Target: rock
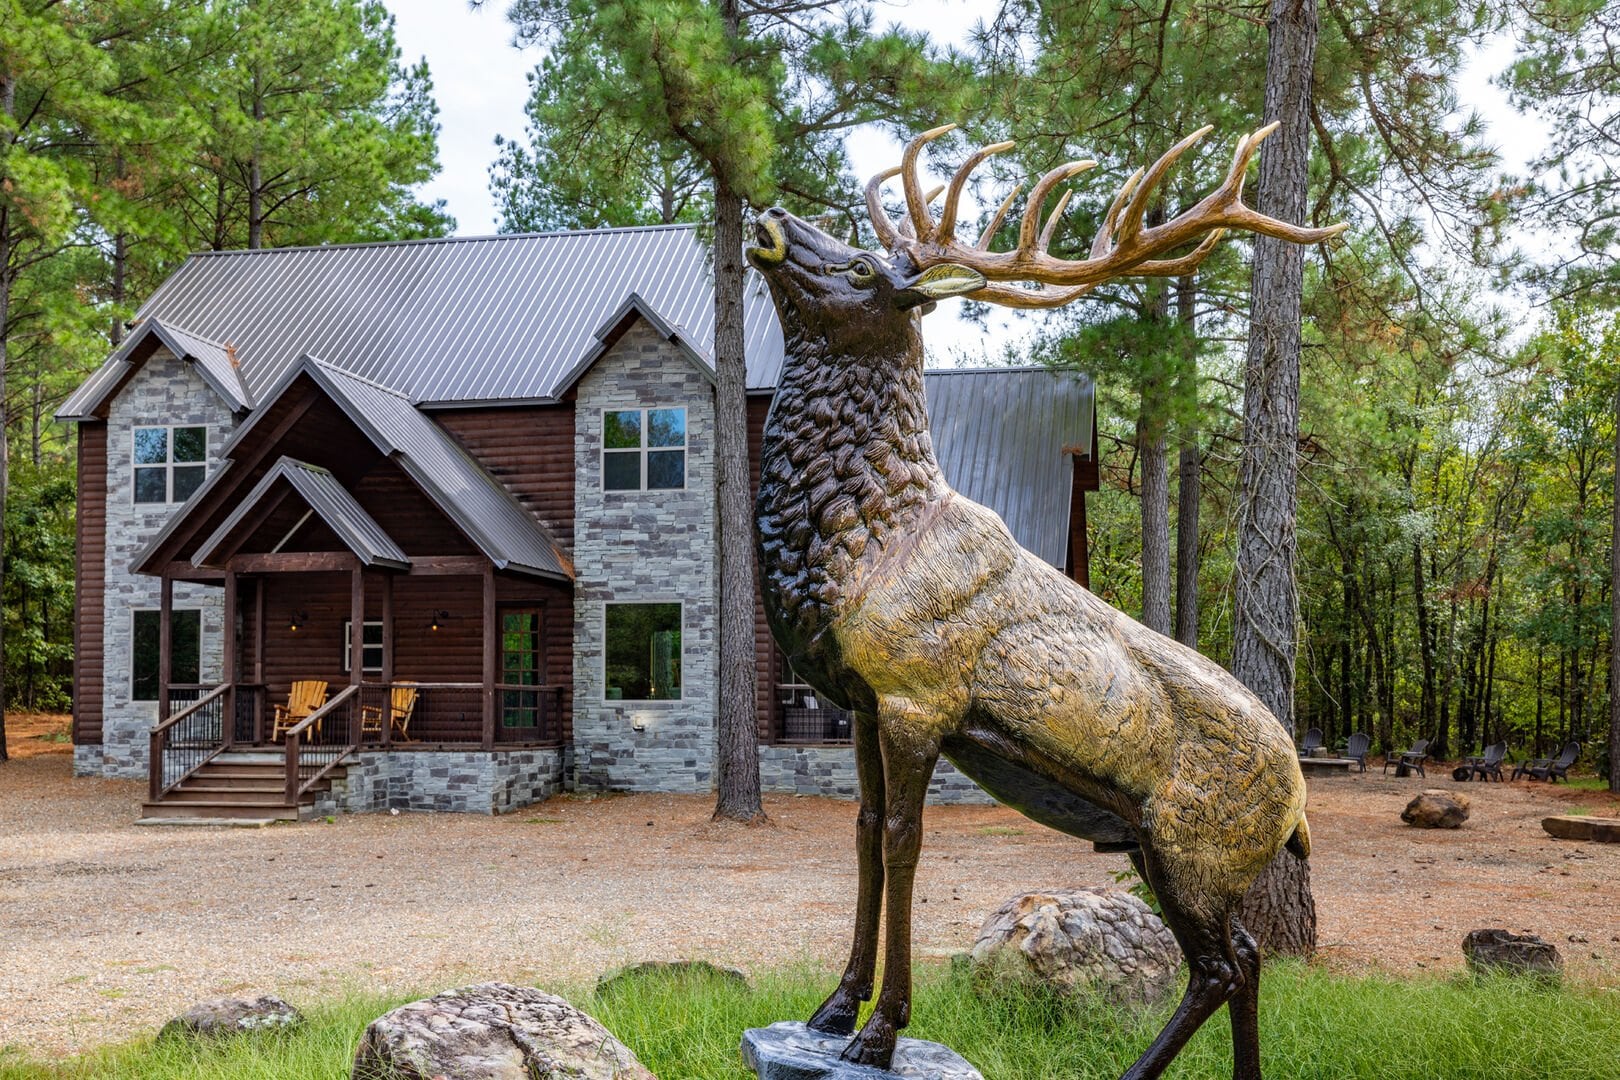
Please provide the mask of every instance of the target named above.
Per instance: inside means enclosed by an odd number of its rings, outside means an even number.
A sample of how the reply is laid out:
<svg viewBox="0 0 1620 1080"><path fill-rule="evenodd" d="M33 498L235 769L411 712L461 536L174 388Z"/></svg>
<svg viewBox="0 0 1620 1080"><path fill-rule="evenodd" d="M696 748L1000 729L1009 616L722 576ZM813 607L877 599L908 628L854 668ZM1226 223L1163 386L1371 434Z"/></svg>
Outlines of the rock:
<svg viewBox="0 0 1620 1080"><path fill-rule="evenodd" d="M1429 789L1421 792L1411 800L1401 814L1402 820L1416 828L1457 828L1468 819L1470 812L1470 800L1466 795L1437 789Z"/></svg>
<svg viewBox="0 0 1620 1080"><path fill-rule="evenodd" d="M962 1057L941 1044L903 1037L899 1038L889 1071L842 1061L840 1055L851 1039L810 1031L801 1021L778 1022L767 1028L752 1028L744 1032L741 1050L744 1064L755 1071L760 1080L933 1080L983 1080L982 1074Z"/></svg>
<svg viewBox="0 0 1620 1080"><path fill-rule="evenodd" d="M1561 815L1544 819L1542 824L1545 831L1556 838L1608 843L1620 843L1620 818Z"/></svg>
<svg viewBox="0 0 1620 1080"><path fill-rule="evenodd" d="M560 998L535 989L493 982L460 988L396 1008L367 1026L351 1070L353 1080L657 1080L635 1056L597 1021Z"/></svg>
<svg viewBox="0 0 1620 1080"><path fill-rule="evenodd" d="M974 979L982 985L1003 981L1049 989L1065 995L1095 993L1118 1005L1154 1004L1179 988L1180 949L1170 931L1141 899L1122 889L1089 887L1022 894L1008 900L984 922L970 952Z"/></svg>
<svg viewBox="0 0 1620 1080"><path fill-rule="evenodd" d="M596 984L596 992L599 997L619 992L644 979L691 980L711 980L730 983L745 991L750 989L746 975L738 969L718 966L707 961L678 960L674 961L649 961L616 969L601 976Z"/></svg>
<svg viewBox="0 0 1620 1080"><path fill-rule="evenodd" d="M256 1030L289 1028L303 1022L302 1014L290 1004L271 994L252 999L223 997L196 1003L166 1023L159 1033L159 1038L182 1036L216 1037Z"/></svg>
<svg viewBox="0 0 1620 1080"><path fill-rule="evenodd" d="M1468 969L1476 974L1493 973L1536 976L1557 981L1561 976L1563 961L1556 946L1534 935L1516 935L1504 929L1482 929L1469 932L1463 940L1462 947Z"/></svg>

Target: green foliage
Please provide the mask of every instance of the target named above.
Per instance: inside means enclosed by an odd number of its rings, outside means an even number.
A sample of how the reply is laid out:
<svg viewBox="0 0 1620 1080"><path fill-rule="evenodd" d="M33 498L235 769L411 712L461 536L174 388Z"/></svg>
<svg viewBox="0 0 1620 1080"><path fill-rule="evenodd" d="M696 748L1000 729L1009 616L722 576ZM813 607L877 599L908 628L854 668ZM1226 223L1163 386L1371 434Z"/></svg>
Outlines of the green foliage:
<svg viewBox="0 0 1620 1080"><path fill-rule="evenodd" d="M1599 989L1550 990L1513 980L1349 978L1294 964L1268 966L1261 998L1262 1046L1267 1073L1296 1080L1516 1080L1602 1080L1620 1055L1620 1033L1612 992ZM1124 1071L1164 1021L1169 1005L1137 1017L1089 1000L1066 1005L1045 996L1002 990L984 997L974 993L968 975L934 971L918 978L910 1036L943 1042L964 1055L993 1080L1110 1080ZM664 1080L747 1080L736 1049L744 1029L809 1015L830 987L834 976L806 969L761 974L750 991L720 980L649 976L631 993L570 997L636 1052L645 1065ZM0 1080L274 1080L346 1077L364 1024L404 999L357 995L306 1009L309 1021L301 1030L250 1034L214 1043L147 1040L50 1065L0 1051ZM1230 1072L1230 1036L1219 1015L1199 1031L1165 1076L1178 1080L1224 1075ZM1533 1032L1504 1052L1503 1032Z"/></svg>
<svg viewBox="0 0 1620 1080"><path fill-rule="evenodd" d="M6 698L13 706L42 711L65 711L70 704L74 586L73 570L75 484L71 465L57 460L38 467L25 463L13 469L6 511L7 546L3 602Z"/></svg>

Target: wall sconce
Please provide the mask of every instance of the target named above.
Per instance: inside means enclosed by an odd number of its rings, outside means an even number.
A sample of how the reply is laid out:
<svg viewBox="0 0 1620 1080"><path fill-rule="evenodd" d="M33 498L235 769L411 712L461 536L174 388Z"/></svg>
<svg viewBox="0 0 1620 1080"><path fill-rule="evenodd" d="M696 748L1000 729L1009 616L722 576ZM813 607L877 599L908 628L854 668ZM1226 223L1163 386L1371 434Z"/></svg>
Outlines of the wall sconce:
<svg viewBox="0 0 1620 1080"><path fill-rule="evenodd" d="M450 613L446 610L441 609L434 612L429 627L430 631L437 632L444 628L446 621L450 618Z"/></svg>
<svg viewBox="0 0 1620 1080"><path fill-rule="evenodd" d="M631 726L634 732L641 733L646 731L646 723L644 719L640 717L633 717Z"/></svg>
<svg viewBox="0 0 1620 1080"><path fill-rule="evenodd" d="M308 616L307 611L300 610L296 610L291 613L288 625L289 632L295 633L308 624Z"/></svg>

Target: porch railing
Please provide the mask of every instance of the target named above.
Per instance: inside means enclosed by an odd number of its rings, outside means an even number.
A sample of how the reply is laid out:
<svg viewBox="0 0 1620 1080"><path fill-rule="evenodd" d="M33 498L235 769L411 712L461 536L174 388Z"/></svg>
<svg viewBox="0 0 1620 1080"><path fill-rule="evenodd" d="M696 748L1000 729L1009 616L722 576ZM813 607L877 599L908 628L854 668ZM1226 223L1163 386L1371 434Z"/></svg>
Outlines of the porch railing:
<svg viewBox="0 0 1620 1080"><path fill-rule="evenodd" d="M357 748L361 740L360 686L349 685L329 699L325 704L288 730L285 736L285 797L287 806L296 806L301 796L323 778L345 757Z"/></svg>
<svg viewBox="0 0 1620 1080"><path fill-rule="evenodd" d="M208 689L197 687L171 687L171 705L181 705L180 710L151 728L149 747L149 800L155 802L223 750L229 741L225 725L225 703L230 687L228 683Z"/></svg>
<svg viewBox="0 0 1620 1080"><path fill-rule="evenodd" d="M478 746L485 741L483 683L435 683L398 681L392 684L370 683L361 686L362 711L366 718L360 741L367 746L433 745ZM561 742L563 725L561 686L543 685L495 684L494 725L489 735L490 746L531 745Z"/></svg>

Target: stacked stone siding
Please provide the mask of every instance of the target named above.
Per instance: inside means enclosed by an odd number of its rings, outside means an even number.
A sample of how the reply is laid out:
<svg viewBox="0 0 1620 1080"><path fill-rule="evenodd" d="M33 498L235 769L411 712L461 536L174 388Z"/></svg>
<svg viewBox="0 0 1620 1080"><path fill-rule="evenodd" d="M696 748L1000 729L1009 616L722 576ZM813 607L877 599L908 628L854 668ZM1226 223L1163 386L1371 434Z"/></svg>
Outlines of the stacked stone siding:
<svg viewBox="0 0 1620 1080"><path fill-rule="evenodd" d="M761 782L763 791L851 799L858 798L858 786L853 748L846 746L814 746L768 745L760 747ZM940 759L929 786L928 803L933 804L989 804L993 802L989 795L947 761Z"/></svg>
<svg viewBox="0 0 1620 1080"><path fill-rule="evenodd" d="M230 408L189 364L160 349L143 365L110 404L108 419L104 641L103 742L100 748L76 747L75 770L117 777L143 777L147 774L148 732L157 718L157 702L132 700L133 611L159 609L161 580L130 571L135 557L179 507L173 504L136 504L133 499L133 429L145 426L208 426L208 462L210 474L218 465L220 447L236 423ZM222 672L223 590L217 587L175 582L173 609L202 611L200 679L204 683L217 682Z"/></svg>
<svg viewBox="0 0 1620 1080"><path fill-rule="evenodd" d="M489 814L505 813L541 801L562 790L562 751L554 748L509 751L364 751L346 768L346 774L312 809L316 817L338 812L371 813L398 810Z"/></svg>
<svg viewBox="0 0 1620 1080"><path fill-rule="evenodd" d="M578 788L705 793L713 789L717 679L716 514L713 439L714 397L711 379L680 349L639 319L578 383L576 406L574 743ZM605 606L608 602L683 603L681 700L641 702L607 700L604 679ZM688 441L684 491L603 491L601 457L604 410L685 406Z"/></svg>

